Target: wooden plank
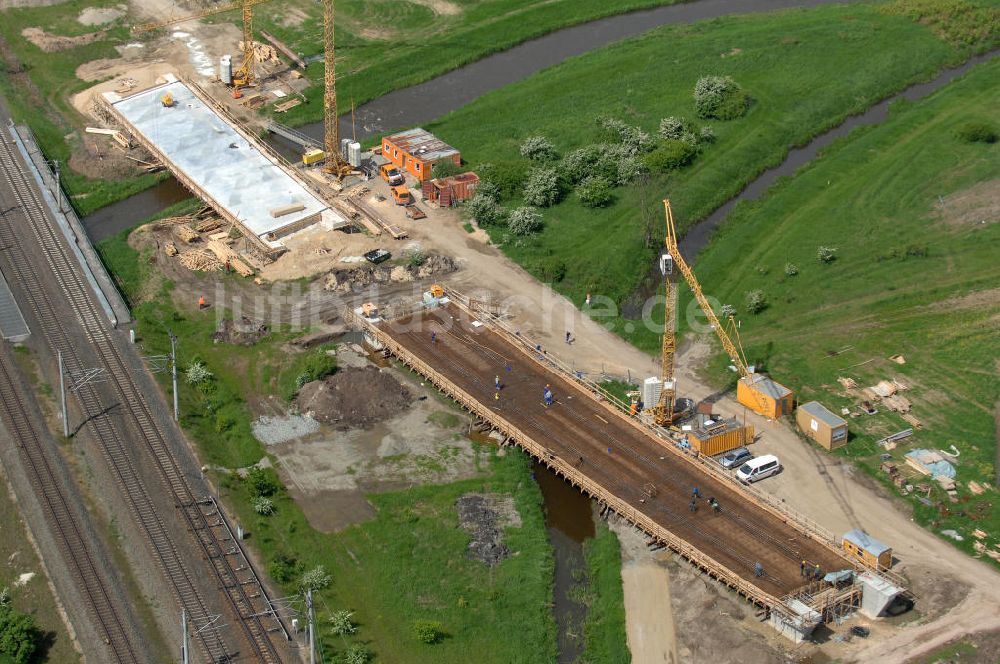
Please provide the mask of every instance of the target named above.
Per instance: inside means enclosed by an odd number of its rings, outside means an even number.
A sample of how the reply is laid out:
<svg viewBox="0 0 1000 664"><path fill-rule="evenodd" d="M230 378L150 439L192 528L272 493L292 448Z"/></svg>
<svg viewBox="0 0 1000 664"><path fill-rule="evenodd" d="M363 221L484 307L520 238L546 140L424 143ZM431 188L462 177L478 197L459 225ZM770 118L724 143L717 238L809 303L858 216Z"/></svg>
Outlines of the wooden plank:
<svg viewBox="0 0 1000 664"><path fill-rule="evenodd" d="M291 60L302 69L306 68L306 62L281 41L266 31L260 29L260 34L268 41L279 51Z"/></svg>

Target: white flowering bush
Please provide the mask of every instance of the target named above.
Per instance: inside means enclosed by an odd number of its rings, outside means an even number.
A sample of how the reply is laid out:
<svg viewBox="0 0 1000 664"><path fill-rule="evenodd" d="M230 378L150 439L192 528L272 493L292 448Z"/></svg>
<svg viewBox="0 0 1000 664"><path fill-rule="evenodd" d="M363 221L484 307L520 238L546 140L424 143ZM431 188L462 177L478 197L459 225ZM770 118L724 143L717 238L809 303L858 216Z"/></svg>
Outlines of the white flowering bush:
<svg viewBox="0 0 1000 664"><path fill-rule="evenodd" d="M823 263L832 263L836 258L837 249L835 248L824 246L819 246L817 250L817 259Z"/></svg>
<svg viewBox="0 0 1000 664"><path fill-rule="evenodd" d="M510 212L508 218L508 229L515 235L523 236L528 235L541 229L542 225L542 217L535 207L526 206L517 208Z"/></svg>
<svg viewBox="0 0 1000 664"><path fill-rule="evenodd" d="M211 379L213 375L202 362L195 361L189 365L185 373L185 378L187 383L193 385L198 385Z"/></svg>
<svg viewBox="0 0 1000 664"><path fill-rule="evenodd" d="M523 198L528 204L539 207L548 207L558 202L562 196L562 192L557 171L552 168L536 168L531 171L523 190Z"/></svg>
<svg viewBox="0 0 1000 664"><path fill-rule="evenodd" d="M544 136L532 136L525 139L520 148L520 154L524 157L533 161L540 162L546 162L558 159L558 155L552 143Z"/></svg>
<svg viewBox="0 0 1000 664"><path fill-rule="evenodd" d="M332 581L332 577L328 574L323 566L319 565L303 574L300 584L302 590L310 590L315 591L323 589L329 586Z"/></svg>
<svg viewBox="0 0 1000 664"><path fill-rule="evenodd" d="M273 500L267 497L259 496L253 500L253 508L256 513L265 516L269 516L273 514L275 510Z"/></svg>
<svg viewBox="0 0 1000 664"><path fill-rule="evenodd" d="M688 129L687 124L684 118L671 116L666 118L661 119L658 132L661 139L668 139L679 140Z"/></svg>
<svg viewBox="0 0 1000 664"><path fill-rule="evenodd" d="M694 92L695 111L700 118L716 118L724 120L735 119L745 114L749 106L750 98L742 89L740 85L729 76L703 76L697 81Z"/></svg>
<svg viewBox="0 0 1000 664"><path fill-rule="evenodd" d="M746 309L748 313L755 315L763 311L767 306L766 296L763 291L759 289L755 289L747 292L745 298Z"/></svg>

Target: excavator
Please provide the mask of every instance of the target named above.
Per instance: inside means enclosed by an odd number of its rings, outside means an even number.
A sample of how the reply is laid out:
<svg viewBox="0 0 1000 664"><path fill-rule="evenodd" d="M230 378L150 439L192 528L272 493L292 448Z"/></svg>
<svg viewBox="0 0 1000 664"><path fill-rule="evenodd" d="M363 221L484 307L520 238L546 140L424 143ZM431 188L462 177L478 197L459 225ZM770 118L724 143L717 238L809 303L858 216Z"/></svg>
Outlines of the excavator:
<svg viewBox="0 0 1000 664"><path fill-rule="evenodd" d="M662 342L662 375L663 385L658 403L653 407L654 422L659 426L669 427L682 416L676 409L677 401L674 374L674 357L676 350L675 320L676 314L676 294L673 282L674 267L681 273L740 376L736 399L743 405L758 413L772 418L784 413L786 408L790 411L791 393L787 388L760 374L754 373L748 366L740 345L734 342L723 326L703 292L700 284L679 250L678 238L671 206L669 199L664 199L666 223L665 251L660 258L660 268L666 282L666 307L664 332ZM735 334L735 323L731 315L728 321Z"/></svg>

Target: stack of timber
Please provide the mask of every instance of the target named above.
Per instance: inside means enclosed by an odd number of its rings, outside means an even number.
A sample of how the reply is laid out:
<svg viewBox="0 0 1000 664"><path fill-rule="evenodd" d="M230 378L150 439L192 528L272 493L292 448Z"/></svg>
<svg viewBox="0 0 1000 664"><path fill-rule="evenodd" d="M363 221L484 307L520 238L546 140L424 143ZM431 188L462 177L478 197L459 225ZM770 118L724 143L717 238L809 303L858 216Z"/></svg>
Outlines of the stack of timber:
<svg viewBox="0 0 1000 664"><path fill-rule="evenodd" d="M178 238L184 242L189 244L199 240L200 238L199 234L189 227L183 224L181 224L174 227L174 231Z"/></svg>
<svg viewBox="0 0 1000 664"><path fill-rule="evenodd" d="M164 250L168 257L172 257L178 254L178 250L174 242L169 242L165 245Z"/></svg>
<svg viewBox="0 0 1000 664"><path fill-rule="evenodd" d="M222 269L222 264L213 253L205 250L195 250L180 254L179 261L185 268L196 271L214 271Z"/></svg>
<svg viewBox="0 0 1000 664"><path fill-rule="evenodd" d="M250 277L253 273L253 269L244 262L235 251L221 240L213 239L208 242L208 248L223 264L227 264L235 271L243 277Z"/></svg>
<svg viewBox="0 0 1000 664"><path fill-rule="evenodd" d="M196 225L195 230L200 233L207 233L218 230L226 224L220 217L211 217L202 221Z"/></svg>

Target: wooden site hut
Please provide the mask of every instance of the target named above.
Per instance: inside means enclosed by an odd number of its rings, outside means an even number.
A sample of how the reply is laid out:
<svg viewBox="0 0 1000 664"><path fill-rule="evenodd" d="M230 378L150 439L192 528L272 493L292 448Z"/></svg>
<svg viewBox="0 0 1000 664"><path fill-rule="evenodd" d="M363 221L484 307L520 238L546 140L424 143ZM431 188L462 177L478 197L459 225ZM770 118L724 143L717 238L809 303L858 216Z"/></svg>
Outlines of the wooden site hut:
<svg viewBox="0 0 1000 664"><path fill-rule="evenodd" d="M804 433L829 451L845 445L848 439L848 422L832 412L816 401L800 404L796 412L796 421Z"/></svg>
<svg viewBox="0 0 1000 664"><path fill-rule="evenodd" d="M415 128L382 139L382 156L423 182L431 179L433 165L449 160L456 165L461 165L461 153L422 128Z"/></svg>
<svg viewBox="0 0 1000 664"><path fill-rule="evenodd" d="M786 387L759 373L754 373L747 377L739 379L737 386L737 402L766 417L774 419L786 414L790 414L793 409L793 396L791 391Z"/></svg>
<svg viewBox="0 0 1000 664"><path fill-rule="evenodd" d="M888 569L892 563L892 551L890 547L859 529L852 529L842 537L842 547L846 553L862 562L866 566L877 570Z"/></svg>

